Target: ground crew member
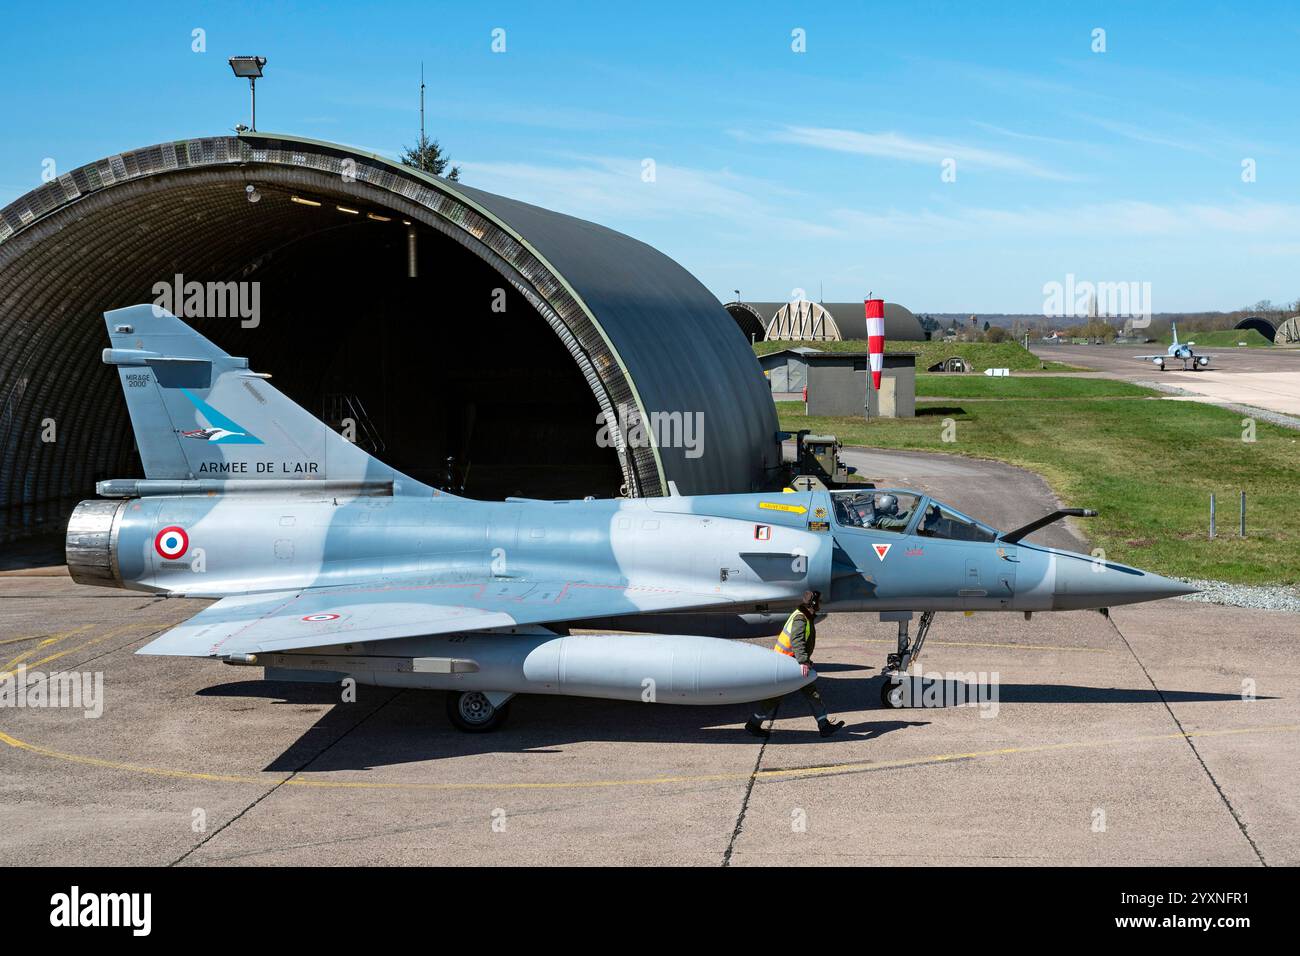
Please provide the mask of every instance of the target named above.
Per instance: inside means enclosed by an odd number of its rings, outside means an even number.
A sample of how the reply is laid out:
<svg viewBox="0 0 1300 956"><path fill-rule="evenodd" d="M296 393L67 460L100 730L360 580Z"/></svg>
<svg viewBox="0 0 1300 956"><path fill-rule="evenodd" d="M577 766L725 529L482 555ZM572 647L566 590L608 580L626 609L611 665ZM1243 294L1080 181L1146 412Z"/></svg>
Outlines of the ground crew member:
<svg viewBox="0 0 1300 956"><path fill-rule="evenodd" d="M815 616L820 606L820 593L815 591L804 591L800 606L789 616L772 651L793 657L801 666L805 677L810 671L815 644ZM800 688L817 720L821 737L828 737L844 726L844 721L831 721L814 681ZM744 728L757 737L768 737L770 732L762 725L774 717L781 698L775 698L763 702Z"/></svg>

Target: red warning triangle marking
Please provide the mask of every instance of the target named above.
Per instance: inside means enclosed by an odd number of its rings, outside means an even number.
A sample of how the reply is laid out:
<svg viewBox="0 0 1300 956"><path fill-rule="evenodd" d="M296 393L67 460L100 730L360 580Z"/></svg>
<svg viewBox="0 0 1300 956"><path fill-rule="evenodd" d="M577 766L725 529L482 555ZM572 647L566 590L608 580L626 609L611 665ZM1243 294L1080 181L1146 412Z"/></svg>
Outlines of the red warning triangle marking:
<svg viewBox="0 0 1300 956"><path fill-rule="evenodd" d="M878 556L879 560L883 562L888 552L892 546L892 544L873 544L873 548Z"/></svg>

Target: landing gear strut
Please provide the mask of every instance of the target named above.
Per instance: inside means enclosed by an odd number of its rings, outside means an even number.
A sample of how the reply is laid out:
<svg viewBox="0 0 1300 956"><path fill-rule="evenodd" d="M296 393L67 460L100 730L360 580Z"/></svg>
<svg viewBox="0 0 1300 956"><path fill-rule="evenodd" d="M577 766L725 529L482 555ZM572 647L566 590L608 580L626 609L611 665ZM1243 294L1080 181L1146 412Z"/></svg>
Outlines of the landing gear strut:
<svg viewBox="0 0 1300 956"><path fill-rule="evenodd" d="M919 657L934 617L933 610L921 613L914 642L909 639L908 628L913 612L886 612L881 614L881 621L897 621L898 627L897 650L887 656L886 666L881 670L885 680L882 686L880 697L882 706L889 709L896 709L907 705L903 682L911 666Z"/></svg>

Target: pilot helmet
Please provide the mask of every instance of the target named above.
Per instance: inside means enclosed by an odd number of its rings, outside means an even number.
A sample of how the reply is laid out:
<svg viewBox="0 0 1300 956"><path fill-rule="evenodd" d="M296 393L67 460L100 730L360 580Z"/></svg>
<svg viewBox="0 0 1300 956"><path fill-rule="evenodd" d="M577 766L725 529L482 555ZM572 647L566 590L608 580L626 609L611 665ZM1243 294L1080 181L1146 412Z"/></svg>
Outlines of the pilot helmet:
<svg viewBox="0 0 1300 956"><path fill-rule="evenodd" d="M877 497L875 504L876 510L881 513L887 515L895 515L898 511L898 500L896 496L892 494L883 494Z"/></svg>

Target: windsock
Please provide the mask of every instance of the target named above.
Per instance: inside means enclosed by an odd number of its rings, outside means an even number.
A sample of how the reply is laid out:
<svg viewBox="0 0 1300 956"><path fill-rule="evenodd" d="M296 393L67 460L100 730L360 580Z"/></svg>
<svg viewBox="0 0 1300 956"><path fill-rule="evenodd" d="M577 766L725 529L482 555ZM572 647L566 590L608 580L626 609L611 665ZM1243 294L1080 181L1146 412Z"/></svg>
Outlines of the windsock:
<svg viewBox="0 0 1300 956"><path fill-rule="evenodd" d="M868 347L873 389L879 391L881 384L885 341L884 328L884 299L865 299L865 313L868 341Z"/></svg>

